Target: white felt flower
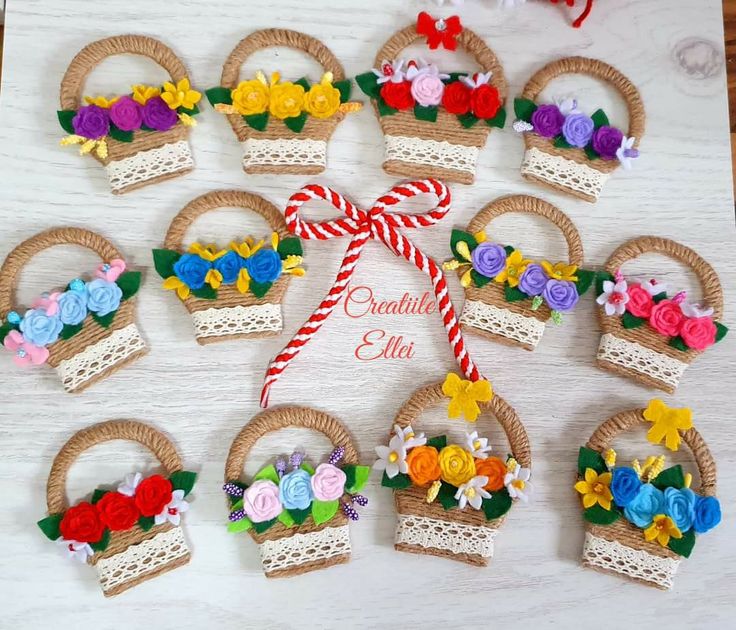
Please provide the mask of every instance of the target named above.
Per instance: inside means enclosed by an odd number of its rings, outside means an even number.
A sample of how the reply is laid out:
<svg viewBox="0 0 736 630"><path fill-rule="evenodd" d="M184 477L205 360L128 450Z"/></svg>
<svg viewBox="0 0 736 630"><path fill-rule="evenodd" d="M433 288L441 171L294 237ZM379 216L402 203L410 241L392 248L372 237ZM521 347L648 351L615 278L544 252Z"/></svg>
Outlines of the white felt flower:
<svg viewBox="0 0 736 630"><path fill-rule="evenodd" d="M488 438L480 438L477 431L473 431L472 433L466 433L466 439L465 443L467 448L475 458L484 459L488 457L488 453L493 449L488 443Z"/></svg>
<svg viewBox="0 0 736 630"><path fill-rule="evenodd" d="M126 475L123 483L118 486L118 492L127 496L134 496L136 491L137 486L139 485L142 479L142 474L138 472Z"/></svg>
<svg viewBox="0 0 736 630"><path fill-rule="evenodd" d="M459 486L457 491L454 496L458 503L459 509L464 509L467 504L477 510L481 509L483 498L491 498L491 494L482 487L487 484L489 480L487 476L475 476L465 483Z"/></svg>
<svg viewBox="0 0 736 630"><path fill-rule="evenodd" d="M406 449L404 440L396 434L391 439L388 446L376 446L375 450L379 458L373 465L373 469L378 470L385 470L386 474L388 478L393 478L400 473L408 473L408 466L406 462Z"/></svg>
<svg viewBox="0 0 736 630"><path fill-rule="evenodd" d="M623 167L627 170L631 169L633 160L639 157L639 151L633 147L636 139L633 137L629 138L623 136L621 144L616 153L617 158Z"/></svg>
<svg viewBox="0 0 736 630"><path fill-rule="evenodd" d="M154 520L156 525L160 525L164 523L169 522L176 526L180 525L181 513L188 511L189 507L189 503L184 500L184 491L180 489L172 491L172 499L165 507L162 512L156 515Z"/></svg>
<svg viewBox="0 0 736 630"><path fill-rule="evenodd" d="M427 441L426 437L424 433L415 433L411 426L403 428L399 425L395 423L394 428L394 433L403 443L406 450L419 446L425 445Z"/></svg>
<svg viewBox="0 0 736 630"><path fill-rule="evenodd" d="M526 121L520 120L515 120L512 126L515 132L520 133L524 133L530 131L534 128L532 124Z"/></svg>
<svg viewBox="0 0 736 630"><path fill-rule="evenodd" d="M597 297L596 302L601 305L604 305L606 315L623 315L626 309L626 304L629 300L629 296L627 292L627 283L624 279L615 283L611 281L607 280L603 282L603 292Z"/></svg>
<svg viewBox="0 0 736 630"><path fill-rule="evenodd" d="M393 62L393 63L387 60L382 61L380 69L373 69L372 72L378 77L377 82L379 84L390 82L401 83L404 79L404 73L402 70L405 60L401 59Z"/></svg>
<svg viewBox="0 0 736 630"><path fill-rule="evenodd" d="M654 296L667 291L667 285L664 283L659 283L653 279L652 280L644 282L640 285L652 296Z"/></svg>
<svg viewBox="0 0 736 630"><path fill-rule="evenodd" d="M82 563L86 563L88 558L92 556L94 552L90 545L87 543L70 540L65 540L62 538L58 538L55 542L64 548L65 554L68 558L77 560Z"/></svg>
<svg viewBox="0 0 736 630"><path fill-rule="evenodd" d="M485 73L476 73L472 75L466 75L459 78L461 82L462 82L470 88L474 89L483 85L488 84L493 74L492 71L489 71Z"/></svg>
<svg viewBox="0 0 736 630"><path fill-rule="evenodd" d="M564 116L568 116L572 114L578 114L582 113L578 107L578 103L577 99L573 98L564 98L562 99L555 99L555 103L560 111Z"/></svg>
<svg viewBox="0 0 736 630"><path fill-rule="evenodd" d="M512 471L507 472L504 478L504 483L512 499L519 499L526 503L532 490L532 486L529 482L531 472L529 468L522 467L516 462Z"/></svg>
<svg viewBox="0 0 736 630"><path fill-rule="evenodd" d="M404 75L406 80L413 81L419 76L428 75L434 76L441 80L449 79L450 75L445 73L441 73L438 66L435 64L429 63L420 58L416 60L410 60L407 65Z"/></svg>
<svg viewBox="0 0 736 630"><path fill-rule="evenodd" d="M683 314L690 318L696 318L711 317L715 310L711 307L706 307L703 305L695 303L691 303L683 301L680 305Z"/></svg>

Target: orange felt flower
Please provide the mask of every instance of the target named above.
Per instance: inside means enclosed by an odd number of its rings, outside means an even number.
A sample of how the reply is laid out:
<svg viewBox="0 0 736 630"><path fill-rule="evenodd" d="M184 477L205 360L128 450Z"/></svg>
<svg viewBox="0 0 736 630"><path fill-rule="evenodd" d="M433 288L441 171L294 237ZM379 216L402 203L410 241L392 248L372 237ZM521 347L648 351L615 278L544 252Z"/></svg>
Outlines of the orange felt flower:
<svg viewBox="0 0 736 630"><path fill-rule="evenodd" d="M419 486L425 486L439 479L441 474L439 463L439 455L436 448L428 446L419 446L411 449L407 455L406 460L408 467L408 474L413 483Z"/></svg>
<svg viewBox="0 0 736 630"><path fill-rule="evenodd" d="M504 478L507 472L506 464L499 457L488 457L487 459L475 459L476 469L476 475L488 477L488 483L483 488L490 491L497 491L504 487Z"/></svg>

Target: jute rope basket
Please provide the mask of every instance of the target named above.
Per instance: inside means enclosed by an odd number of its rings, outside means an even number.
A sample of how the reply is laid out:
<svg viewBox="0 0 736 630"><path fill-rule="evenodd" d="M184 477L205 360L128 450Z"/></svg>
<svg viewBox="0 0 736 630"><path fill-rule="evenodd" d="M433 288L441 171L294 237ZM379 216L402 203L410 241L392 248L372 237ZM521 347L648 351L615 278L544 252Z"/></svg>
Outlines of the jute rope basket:
<svg viewBox="0 0 736 630"><path fill-rule="evenodd" d="M680 350L669 345L669 337L660 334L648 325L629 329L624 328L620 317L606 315L603 309L598 309L598 316L602 334L597 355L597 363L599 367L633 379L643 385L656 388L670 393L674 392L685 369L701 352L692 349ZM606 262L605 270L612 275L625 263L645 254L658 253L679 261L692 268L701 285L703 301L714 309L713 318L718 321L723 315L723 291L717 274L711 265L690 248L668 239L651 236L645 236L628 241L616 249Z"/></svg>
<svg viewBox="0 0 736 630"><path fill-rule="evenodd" d="M107 138L108 154L104 159L91 152L106 169L113 194L120 194L185 174L193 169L194 164L188 141L189 127L179 123L165 132L136 130L132 142L120 142L112 138ZM123 54L132 54L144 56L159 64L169 75L174 84L189 76L184 64L171 49L161 42L151 37L136 35L120 35L96 41L86 46L73 58L61 82L60 103L62 110L77 110L82 104L82 93L86 79L96 66L108 57Z"/></svg>
<svg viewBox="0 0 736 630"><path fill-rule="evenodd" d="M520 172L527 180L539 183L589 202L596 202L607 180L620 164L617 160L589 159L582 148L558 148L554 146L554 139L542 137L532 132L524 133L526 149ZM637 148L645 130L645 111L639 92L632 82L615 68L599 60L581 57L568 57L549 63L532 76L524 87L521 97L534 102L550 81L564 74L583 74L607 82L617 90L625 100L628 109L629 125L627 136L636 138L633 148Z"/></svg>
<svg viewBox="0 0 736 630"><path fill-rule="evenodd" d="M288 128L284 121L271 117L265 130L259 131L247 125L239 114L229 114L228 118L234 132L243 149L243 170L250 174L262 173L310 175L322 173L326 167L327 144L336 127L346 115L339 111L325 120L309 116L301 132L297 133ZM326 72L331 72L335 81L342 81L345 77L343 66L329 49L317 39L297 31L273 28L256 31L239 42L225 62L221 77L221 86L235 90L240 80L241 67L248 57L260 50L271 47L288 47L305 53L317 61Z"/></svg>
<svg viewBox="0 0 736 630"><path fill-rule="evenodd" d="M101 326L89 313L83 322L81 331L70 338L65 340L60 338L49 346L48 364L55 369L66 391L72 393L78 393L147 353L147 347L135 323L135 296L121 302L112 322L108 327ZM94 232L80 228L69 227L52 229L38 234L21 243L10 252L0 269L0 317L5 320L13 308L14 296L21 270L33 256L50 247L61 245L77 245L96 252L104 262L123 258L122 254L107 240Z"/></svg>
<svg viewBox="0 0 736 630"><path fill-rule="evenodd" d="M317 526L310 515L301 525L288 528L278 521L266 531L260 534L251 529L250 534L259 547L263 569L266 577L290 577L350 561L351 549L347 516L339 509L332 518ZM225 483L241 478L248 454L258 440L267 434L281 429L294 427L310 429L326 436L334 446L344 448L343 461L347 464L358 464L358 455L356 446L346 429L336 418L313 409L300 407L287 407L279 409L265 411L255 416L239 433L231 445L226 464L225 473Z"/></svg>
<svg viewBox="0 0 736 630"><path fill-rule="evenodd" d="M424 555L431 555L455 560L477 566L486 566L493 556L495 538L506 516L488 521L483 512L467 508L446 510L437 501L426 503L426 489L412 487L395 491L395 502L398 518L395 541L395 548L400 551ZM525 429L515 411L499 395L494 395L491 401L478 403L483 417L493 416L500 424L508 440L512 455L522 467L531 467L531 449ZM410 426L414 428L423 413L430 408L446 401L441 382L418 389L400 409L393 423L403 428Z"/></svg>
<svg viewBox="0 0 736 630"><path fill-rule="evenodd" d="M654 541L646 541L640 529L622 517L609 525L596 525L586 521L586 532L582 558L583 566L606 572L619 574L629 579L665 590L672 587L674 577L682 557ZM586 446L602 454L610 447L614 439L623 433L636 429L647 422L643 415L644 409L634 409L617 414L602 423L591 436ZM716 495L716 464L705 441L694 427L681 434L683 442L688 446L693 455L698 469L700 480L699 494L708 497Z"/></svg>
<svg viewBox="0 0 736 630"><path fill-rule="evenodd" d="M541 339L547 322L551 316L551 311L546 303L542 303L537 310L532 310L530 301L510 302L505 299L504 285L492 281L481 287L471 286L465 289L465 301L460 320L461 326L466 330L502 344L521 347L533 351ZM568 247L569 263L580 267L583 263L583 246L579 233L570 218L556 207L541 199L526 195L515 195L501 198L487 204L468 224L467 231L473 234L485 229L492 220L507 213L524 213L543 217L555 225L562 232Z"/></svg>
<svg viewBox="0 0 736 630"><path fill-rule="evenodd" d="M88 559L88 563L95 566L103 593L108 597L116 595L145 581L188 563L191 555L180 527L167 523L143 531L137 524L131 530L111 532L109 543L105 551L95 553ZM182 470L182 463L176 449L166 436L149 425L133 420L115 420L93 425L81 430L71 437L55 457L47 482L47 503L49 515L61 513L70 508L65 493L68 471L72 465L85 450L102 443L117 440L133 441L145 446L157 457L166 473L170 475Z"/></svg>
<svg viewBox="0 0 736 630"><path fill-rule="evenodd" d="M283 323L281 304L291 277L283 273L261 299L251 293L241 294L233 283L220 285L215 300L198 298L191 294L183 303L192 317L197 342L202 345L229 339L249 339L273 337L281 334ZM281 239L290 236L283 216L275 206L260 196L251 193L230 190L209 192L194 199L181 210L172 221L167 232L164 245L166 249L185 252L184 239L188 228L203 214L219 208L234 207L253 212L261 216Z"/></svg>
<svg viewBox="0 0 736 630"><path fill-rule="evenodd" d="M416 119L412 110L398 112L392 115L380 116L374 103L384 136L385 148L384 170L389 174L405 178L431 177L446 181L467 184L473 184L479 151L483 148L491 130L489 126L481 122L470 128L464 128L455 115L441 108L438 112L436 123ZM474 58L484 73L493 72L489 83L498 90L500 99L503 104L507 94L507 86L502 66L494 53L476 33L466 28L457 36L457 44ZM380 68L384 60L396 60L402 50L422 38L413 24L393 34L378 52L375 59L375 67Z"/></svg>

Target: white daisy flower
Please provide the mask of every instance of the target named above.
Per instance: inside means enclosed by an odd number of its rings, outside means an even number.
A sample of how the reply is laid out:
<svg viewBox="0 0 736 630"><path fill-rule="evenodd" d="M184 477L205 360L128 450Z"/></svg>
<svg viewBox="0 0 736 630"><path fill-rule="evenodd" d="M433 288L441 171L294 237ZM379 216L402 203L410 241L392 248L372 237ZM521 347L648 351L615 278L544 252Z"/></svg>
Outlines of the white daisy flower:
<svg viewBox="0 0 736 630"><path fill-rule="evenodd" d="M493 449L488 443L488 438L480 438L477 431L473 431L472 433L466 433L466 437L465 444L467 448L475 458L484 459L488 457L488 453Z"/></svg>
<svg viewBox="0 0 736 630"><path fill-rule="evenodd" d="M476 476L460 486L454 496L458 501L458 505L459 509L464 509L467 504L477 510L481 509L483 498L491 498L491 494L483 488L488 482L488 476Z"/></svg>
<svg viewBox="0 0 736 630"><path fill-rule="evenodd" d="M378 470L385 470L386 474L389 478L393 478L400 473L408 473L408 466L406 462L406 447L403 439L396 435L391 438L388 446L376 446L375 450L379 458L373 465L373 469Z"/></svg>

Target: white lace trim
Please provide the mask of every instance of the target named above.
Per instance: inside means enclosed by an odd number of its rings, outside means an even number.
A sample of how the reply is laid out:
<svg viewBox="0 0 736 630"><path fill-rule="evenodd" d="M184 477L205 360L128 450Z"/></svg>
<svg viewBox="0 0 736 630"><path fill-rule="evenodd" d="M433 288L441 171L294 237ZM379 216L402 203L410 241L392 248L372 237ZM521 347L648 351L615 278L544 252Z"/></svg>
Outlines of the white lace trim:
<svg viewBox="0 0 736 630"><path fill-rule="evenodd" d="M161 567L189 554L181 527L174 527L138 544L130 546L124 551L104 559L100 559L95 565L103 592L108 592L125 583L157 570Z"/></svg>
<svg viewBox="0 0 736 630"><path fill-rule="evenodd" d="M278 139L274 140L250 138L241 144L244 150L243 165L246 169L251 166L326 166L326 157L327 143L321 140L305 139Z"/></svg>
<svg viewBox="0 0 736 630"><path fill-rule="evenodd" d="M385 159L412 163L427 166L435 166L447 169L464 171L475 175L476 165L479 152L478 147L452 144L446 141L438 141L413 137L385 135Z"/></svg>
<svg viewBox="0 0 736 630"><path fill-rule="evenodd" d="M588 532L586 536L583 551L583 562L608 571L616 572L628 577L647 581L667 589L673 587L673 579L680 563L680 559L667 558L650 554L643 550L635 550L616 541L611 541L597 537Z"/></svg>
<svg viewBox="0 0 736 630"><path fill-rule="evenodd" d="M60 362L56 369L66 391L73 392L91 378L107 370L136 352L143 350L146 346L134 322L125 327L116 331L68 359Z"/></svg>
<svg viewBox="0 0 736 630"><path fill-rule="evenodd" d="M522 175L532 175L549 183L558 185L573 191L583 193L598 199L604 185L609 178L609 174L601 172L584 164L580 164L574 161L558 156L549 154L535 147L526 150L521 169Z"/></svg>
<svg viewBox="0 0 736 630"><path fill-rule="evenodd" d="M266 540L259 544L260 553L264 572L269 573L293 567L350 553L351 549L348 524L336 527L326 527L320 530L304 534L299 533L276 540Z"/></svg>
<svg viewBox="0 0 736 630"><path fill-rule="evenodd" d="M111 188L115 193L135 184L153 179L157 177L192 168L194 164L188 141L183 140L173 143L169 143L159 147L139 152L132 156L119 160L109 162L106 166Z"/></svg>
<svg viewBox="0 0 736 630"><path fill-rule="evenodd" d="M266 303L260 305L227 307L219 308L215 307L191 313L197 338L204 338L253 333L270 332L282 332L283 323L280 304Z"/></svg>
<svg viewBox="0 0 736 630"><path fill-rule="evenodd" d="M478 555L484 558L492 558L494 551L494 541L498 530L481 526L475 526L408 514L399 514L395 540L397 544L401 543L452 552L456 554L463 554Z"/></svg>
<svg viewBox="0 0 736 630"><path fill-rule="evenodd" d="M677 387L678 383L688 364L645 347L637 343L631 342L608 333L601 336L597 358L631 369L651 377L673 387Z"/></svg>
<svg viewBox="0 0 736 630"><path fill-rule="evenodd" d="M460 318L462 324L499 335L536 347L541 339L545 329L545 323L533 317L527 317L499 307L479 301L466 300Z"/></svg>

